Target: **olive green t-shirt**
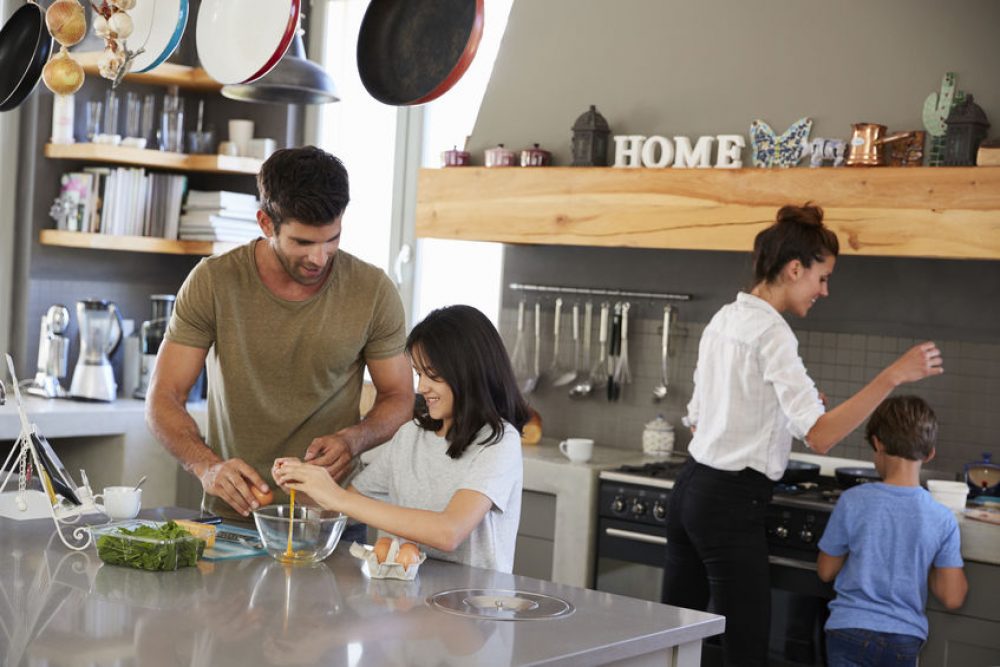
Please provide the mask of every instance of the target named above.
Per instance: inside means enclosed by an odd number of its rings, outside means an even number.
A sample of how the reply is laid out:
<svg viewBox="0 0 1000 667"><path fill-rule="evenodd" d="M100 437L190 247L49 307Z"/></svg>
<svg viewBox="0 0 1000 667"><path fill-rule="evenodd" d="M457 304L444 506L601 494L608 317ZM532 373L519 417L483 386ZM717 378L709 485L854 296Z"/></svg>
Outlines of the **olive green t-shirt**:
<svg viewBox="0 0 1000 667"><path fill-rule="evenodd" d="M399 293L383 271L343 251L338 251L324 287L305 301L288 301L274 295L263 283L256 267L253 242L220 255L205 258L194 268L179 291L165 338L175 343L207 350L208 406L207 444L223 458L243 458L281 496L269 473L275 459L284 456L302 457L311 441L359 422L359 407L365 362L400 355L405 345L405 317ZM238 516L220 498L209 498L209 509L224 517Z"/></svg>

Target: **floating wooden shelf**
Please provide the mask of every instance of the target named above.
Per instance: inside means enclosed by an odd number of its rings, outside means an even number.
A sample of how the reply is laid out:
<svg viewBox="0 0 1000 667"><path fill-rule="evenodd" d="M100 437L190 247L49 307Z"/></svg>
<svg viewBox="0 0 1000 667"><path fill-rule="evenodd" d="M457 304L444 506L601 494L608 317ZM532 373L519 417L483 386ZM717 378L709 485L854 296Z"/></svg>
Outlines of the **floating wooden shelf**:
<svg viewBox="0 0 1000 667"><path fill-rule="evenodd" d="M208 255L217 254L233 248L236 244L198 241L187 241L135 236L116 236L94 233L53 230L41 230L40 243L44 245L66 247L181 255Z"/></svg>
<svg viewBox="0 0 1000 667"><path fill-rule="evenodd" d="M555 167L539 168L463 168L421 169L417 187L416 236L507 243L738 251L749 252L756 234L773 222L778 206L812 201L824 208L826 223L839 235L842 254L1000 260L1000 168L980 167L926 168L714 169L636 169Z"/></svg>
<svg viewBox="0 0 1000 667"><path fill-rule="evenodd" d="M176 85L182 88L206 91L220 91L223 85L209 76L203 69L165 62L148 72L140 73L130 73L125 76L124 82L157 85L163 86ZM73 52L73 57L78 60L84 68L86 74L99 77L98 62L102 52ZM108 81L109 87L112 82Z"/></svg>
<svg viewBox="0 0 1000 667"><path fill-rule="evenodd" d="M187 154L103 144L81 143L77 144L45 144L44 155L50 158L121 164L179 171L243 174L256 175L263 162L254 158L228 156L212 154Z"/></svg>

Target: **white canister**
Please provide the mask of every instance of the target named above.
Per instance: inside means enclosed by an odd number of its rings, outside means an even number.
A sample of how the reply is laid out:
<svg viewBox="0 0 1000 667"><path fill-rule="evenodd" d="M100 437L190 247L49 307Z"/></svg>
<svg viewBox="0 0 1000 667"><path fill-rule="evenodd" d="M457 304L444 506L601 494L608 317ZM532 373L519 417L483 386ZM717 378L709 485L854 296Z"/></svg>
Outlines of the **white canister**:
<svg viewBox="0 0 1000 667"><path fill-rule="evenodd" d="M656 456L659 455L669 455L673 450L675 436L673 427L662 415L658 415L655 419L645 424L642 439L643 452L648 455Z"/></svg>
<svg viewBox="0 0 1000 667"><path fill-rule="evenodd" d="M74 131L74 95L55 95L53 101L52 131L50 142L54 144L75 144Z"/></svg>

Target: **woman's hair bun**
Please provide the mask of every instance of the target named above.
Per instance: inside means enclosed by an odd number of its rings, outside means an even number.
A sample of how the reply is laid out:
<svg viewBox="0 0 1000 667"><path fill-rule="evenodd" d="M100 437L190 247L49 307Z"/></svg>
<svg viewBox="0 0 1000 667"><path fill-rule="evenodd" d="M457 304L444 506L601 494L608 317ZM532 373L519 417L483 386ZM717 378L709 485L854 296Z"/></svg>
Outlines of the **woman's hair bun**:
<svg viewBox="0 0 1000 667"><path fill-rule="evenodd" d="M787 205L780 208L777 214L777 222L787 224L798 224L813 227L818 227L823 225L823 211L820 207L808 202L802 206Z"/></svg>

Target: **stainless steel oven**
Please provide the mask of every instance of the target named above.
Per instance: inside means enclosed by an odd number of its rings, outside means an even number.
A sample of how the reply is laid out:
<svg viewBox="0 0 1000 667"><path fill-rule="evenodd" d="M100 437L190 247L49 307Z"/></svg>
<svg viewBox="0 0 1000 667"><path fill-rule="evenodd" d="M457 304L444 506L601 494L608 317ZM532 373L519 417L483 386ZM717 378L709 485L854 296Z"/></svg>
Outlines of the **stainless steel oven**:
<svg viewBox="0 0 1000 667"><path fill-rule="evenodd" d="M776 486L774 498L768 508L767 527L771 566L772 612L770 644L770 664L776 666L824 665L823 625L828 614L827 603L833 596L833 587L820 581L816 574L817 544L837 495L828 491L833 479L818 486ZM661 602L663 571L666 554L666 518L674 478L683 464L683 459L672 460L641 466L628 466L600 473L595 574L592 586L599 590ZM703 665L717 665L721 654L708 642L703 653Z"/></svg>

